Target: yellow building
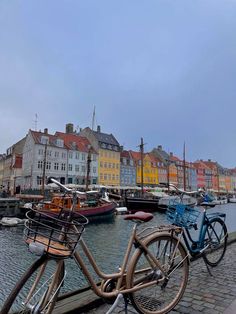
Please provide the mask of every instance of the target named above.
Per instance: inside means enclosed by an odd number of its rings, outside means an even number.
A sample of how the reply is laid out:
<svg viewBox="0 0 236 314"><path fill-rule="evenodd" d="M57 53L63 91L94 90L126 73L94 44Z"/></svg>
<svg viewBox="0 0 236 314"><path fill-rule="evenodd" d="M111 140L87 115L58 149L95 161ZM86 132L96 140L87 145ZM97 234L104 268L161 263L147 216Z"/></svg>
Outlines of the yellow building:
<svg viewBox="0 0 236 314"><path fill-rule="evenodd" d="M158 162L156 158L150 153L145 153L147 154L143 154L143 185L148 186L154 186L158 184ZM132 157L135 162L136 166L136 182L138 186L142 183L141 172L142 167L141 158L141 153L139 152L130 151Z"/></svg>
<svg viewBox="0 0 236 314"><path fill-rule="evenodd" d="M99 125L97 131L93 131L88 127L80 131L80 135L87 137L91 144L98 153L98 183L102 185L111 186L120 186L120 153L121 149L119 143L112 134L102 133Z"/></svg>

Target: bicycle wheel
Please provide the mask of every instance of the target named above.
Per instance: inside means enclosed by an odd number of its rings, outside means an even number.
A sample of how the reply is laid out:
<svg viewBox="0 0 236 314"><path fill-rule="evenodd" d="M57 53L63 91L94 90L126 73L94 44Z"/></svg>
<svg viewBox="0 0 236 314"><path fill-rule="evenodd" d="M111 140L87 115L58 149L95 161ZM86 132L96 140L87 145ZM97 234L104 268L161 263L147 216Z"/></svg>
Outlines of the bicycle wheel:
<svg viewBox="0 0 236 314"><path fill-rule="evenodd" d="M224 256L227 244L227 239L228 235L226 226L223 220L217 217L215 217L210 220L206 227L206 230L204 240L204 247L207 247L203 254L203 257L207 264L213 267L217 266Z"/></svg>
<svg viewBox="0 0 236 314"><path fill-rule="evenodd" d="M2 309L0 313L2 314L11 313L42 313L47 314L51 313L55 304L64 276L64 260L59 260L49 259L45 256L43 256L32 264L30 268L26 272L15 286L5 302Z"/></svg>
<svg viewBox="0 0 236 314"><path fill-rule="evenodd" d="M181 298L185 290L188 280L189 266L189 262L187 253L181 242L175 237L171 237L169 233L164 234L154 235L145 240L145 243L149 251L155 256L166 272L168 276L164 276L160 270L150 261L150 257L143 249L137 249L132 258L127 274L127 287L131 288L135 286L146 284L153 282L153 284L145 287L145 286L134 292L130 293L129 297L134 307L139 313L150 314L160 314L169 312L170 310L174 308Z"/></svg>

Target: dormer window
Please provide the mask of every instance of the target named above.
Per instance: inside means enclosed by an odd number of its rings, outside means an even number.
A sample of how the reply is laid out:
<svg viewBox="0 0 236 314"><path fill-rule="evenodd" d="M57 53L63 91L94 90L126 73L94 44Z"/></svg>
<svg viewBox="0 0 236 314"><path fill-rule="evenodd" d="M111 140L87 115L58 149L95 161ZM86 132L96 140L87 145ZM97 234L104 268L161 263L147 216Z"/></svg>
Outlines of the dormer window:
<svg viewBox="0 0 236 314"><path fill-rule="evenodd" d="M59 147L63 147L64 145L64 140L58 138L57 140L56 138L56 146Z"/></svg>
<svg viewBox="0 0 236 314"><path fill-rule="evenodd" d="M75 148L76 150L77 146L76 142L72 142L71 145L74 150Z"/></svg>
<svg viewBox="0 0 236 314"><path fill-rule="evenodd" d="M41 144L48 144L49 142L49 137L47 136L41 136Z"/></svg>

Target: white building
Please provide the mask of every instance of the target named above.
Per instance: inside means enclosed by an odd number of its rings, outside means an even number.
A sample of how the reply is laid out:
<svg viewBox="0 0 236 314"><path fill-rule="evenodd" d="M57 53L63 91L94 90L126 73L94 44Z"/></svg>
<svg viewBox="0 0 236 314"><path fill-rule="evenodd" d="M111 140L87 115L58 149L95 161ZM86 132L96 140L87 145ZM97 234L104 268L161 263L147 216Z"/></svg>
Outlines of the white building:
<svg viewBox="0 0 236 314"><path fill-rule="evenodd" d="M25 143L23 151L22 176L23 176L23 189L38 189L42 188L43 178L45 178L45 184L47 178L51 176L56 178L63 184L71 183L78 184L85 184L87 177L88 157L91 156L90 169L88 178L90 184L96 184L98 175L97 157L96 153L92 148L88 140L76 134L57 132L53 135L49 134L46 128L44 132L40 132L29 130Z"/></svg>

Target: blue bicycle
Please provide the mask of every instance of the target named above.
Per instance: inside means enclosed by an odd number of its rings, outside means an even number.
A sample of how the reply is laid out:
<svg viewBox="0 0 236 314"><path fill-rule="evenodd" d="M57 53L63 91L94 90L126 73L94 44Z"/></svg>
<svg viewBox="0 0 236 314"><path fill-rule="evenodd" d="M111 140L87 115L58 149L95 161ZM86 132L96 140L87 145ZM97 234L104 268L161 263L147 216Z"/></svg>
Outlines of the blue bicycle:
<svg viewBox="0 0 236 314"><path fill-rule="evenodd" d="M198 256L202 256L211 275L208 265L213 267L217 266L224 256L226 250L228 234L225 222L226 214L218 212L211 213L207 213L207 207L215 207L211 203L207 194L203 191L193 192L188 192L178 189L174 184L169 184L169 186L175 189L179 196L177 201L170 203L167 210L167 217L170 222L175 225L181 227L181 231L180 234L190 255L193 257ZM202 217L200 216L201 212L200 208L186 206L183 202L183 194L190 195L197 194L203 197L203 201L200 205L203 210ZM192 234L190 233L190 229L199 230L198 238L194 241Z"/></svg>

